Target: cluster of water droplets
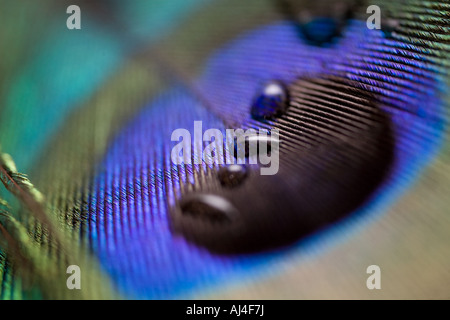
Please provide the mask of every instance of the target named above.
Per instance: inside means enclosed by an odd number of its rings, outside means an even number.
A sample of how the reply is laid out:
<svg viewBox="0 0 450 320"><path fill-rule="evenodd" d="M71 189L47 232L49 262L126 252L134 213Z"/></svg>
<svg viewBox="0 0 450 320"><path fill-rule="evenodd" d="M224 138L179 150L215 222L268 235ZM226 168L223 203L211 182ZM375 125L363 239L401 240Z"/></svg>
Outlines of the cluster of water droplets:
<svg viewBox="0 0 450 320"><path fill-rule="evenodd" d="M315 17L307 11L300 12L297 16L297 25L302 34L303 38L312 45L322 46L331 42L335 39L340 36L346 22L349 18L349 11L352 9L344 4L336 7L336 10L328 16L323 16ZM289 90L283 82L276 80L272 80L263 84L258 90L253 100L250 105L250 115L255 120L263 122L273 120L285 114L289 107L290 103L290 99ZM228 221L232 210L232 205L222 197L200 195L197 197L192 197L181 206L182 212L192 215L202 216L209 215L211 219L219 221ZM235 188L245 183L250 173L249 169L246 165L234 164L219 169L217 177L222 187L227 188ZM382 31L386 37L391 37L393 33L398 26L398 21L392 18L387 17L382 24ZM260 137L257 135L249 138L245 143L245 157L249 158L248 145L251 139L259 141ZM237 159L238 149L242 147L235 141L235 150L234 154ZM266 142L270 151L270 137L265 136Z"/></svg>

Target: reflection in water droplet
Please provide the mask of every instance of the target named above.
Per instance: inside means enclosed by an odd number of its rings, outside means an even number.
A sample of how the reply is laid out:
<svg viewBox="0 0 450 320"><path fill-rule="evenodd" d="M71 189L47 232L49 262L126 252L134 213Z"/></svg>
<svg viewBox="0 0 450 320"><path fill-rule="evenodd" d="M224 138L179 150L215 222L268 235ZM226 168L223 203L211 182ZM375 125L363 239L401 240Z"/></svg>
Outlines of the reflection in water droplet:
<svg viewBox="0 0 450 320"><path fill-rule="evenodd" d="M181 211L183 215L187 215L201 220L209 221L215 223L224 223L231 222L233 218L237 215L237 211L232 204L225 199L219 196L213 195L198 194L189 197L181 201L180 206Z"/></svg>
<svg viewBox="0 0 450 320"><path fill-rule="evenodd" d="M287 88L280 82L276 81L271 81L265 84L252 103L251 112L252 117L257 120L270 119L276 116L283 114L286 110L288 106L289 102L289 96Z"/></svg>
<svg viewBox="0 0 450 320"><path fill-rule="evenodd" d="M234 165L226 166L228 167L223 167L220 169L218 174L220 182L222 186L229 187L235 187L239 185L245 180L248 175L248 171L246 167L247 166L232 164Z"/></svg>

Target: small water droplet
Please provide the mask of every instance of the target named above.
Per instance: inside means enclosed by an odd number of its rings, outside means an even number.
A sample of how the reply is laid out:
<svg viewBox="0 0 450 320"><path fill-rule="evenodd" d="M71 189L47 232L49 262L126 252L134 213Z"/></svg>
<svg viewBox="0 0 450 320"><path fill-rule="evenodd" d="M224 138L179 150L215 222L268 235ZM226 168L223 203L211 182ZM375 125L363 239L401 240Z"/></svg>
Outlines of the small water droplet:
<svg viewBox="0 0 450 320"><path fill-rule="evenodd" d="M289 96L287 88L279 81L271 81L266 83L253 101L251 109L251 116L257 120L270 119L276 116L283 114L286 110L288 106L289 102Z"/></svg>
<svg viewBox="0 0 450 320"><path fill-rule="evenodd" d="M301 23L300 27L307 41L313 44L318 45L322 45L330 42L336 37L340 35L340 30L339 21L333 18L323 17L318 17L310 20L308 19L300 19Z"/></svg>
<svg viewBox="0 0 450 320"><path fill-rule="evenodd" d="M348 0L346 1L333 1L333 3L326 1L310 3L307 7L302 9L297 16L298 26L306 41L313 45L322 46L332 43L333 40L341 35L347 23L351 19L355 5L355 1Z"/></svg>
<svg viewBox="0 0 450 320"><path fill-rule="evenodd" d="M193 195L186 198L180 202L180 207L182 214L193 217L197 219L209 221L215 223L226 223L231 222L238 212L227 200L219 196L207 194L199 194L197 195Z"/></svg>
<svg viewBox="0 0 450 320"><path fill-rule="evenodd" d="M324 0L310 1L288 0L274 0L277 6L278 10L294 23L299 32L300 36L311 45L320 46L328 45L341 35L347 24L353 18L355 10L357 10L360 0L336 0L332 1Z"/></svg>
<svg viewBox="0 0 450 320"><path fill-rule="evenodd" d="M381 27L383 32L386 37L391 38L396 29L400 26L400 22L397 20L393 18L384 18L386 19L382 19Z"/></svg>
<svg viewBox="0 0 450 320"><path fill-rule="evenodd" d="M222 186L229 187L235 187L243 183L243 182L246 178L248 175L248 171L246 166L233 164L234 165L226 166L228 167L223 167L220 169L218 174L220 182Z"/></svg>

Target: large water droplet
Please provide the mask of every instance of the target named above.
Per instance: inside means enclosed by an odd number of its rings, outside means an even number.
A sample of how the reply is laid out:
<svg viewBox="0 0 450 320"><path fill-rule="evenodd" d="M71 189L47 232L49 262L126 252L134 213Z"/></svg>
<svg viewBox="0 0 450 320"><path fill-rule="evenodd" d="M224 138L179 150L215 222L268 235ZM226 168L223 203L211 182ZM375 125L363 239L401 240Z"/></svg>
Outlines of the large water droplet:
<svg viewBox="0 0 450 320"><path fill-rule="evenodd" d="M234 157L238 159L242 159L243 157L247 158L256 156L263 152L260 149L260 143L266 146L266 155L269 156L271 155L272 145L279 144L279 140L272 137L270 134L266 135L261 135L257 134L246 136L244 140L235 138L234 151Z"/></svg>
<svg viewBox="0 0 450 320"><path fill-rule="evenodd" d="M243 183L244 179L245 180L248 175L248 171L246 166L233 164L233 165L228 166L226 167L222 167L219 171L218 175L221 185L227 187L235 187Z"/></svg>
<svg viewBox="0 0 450 320"><path fill-rule="evenodd" d="M197 195L193 195L186 198L180 202L180 207L182 214L196 219L209 221L215 223L227 223L232 221L237 216L237 212L233 205L223 198L219 196L207 194L199 194Z"/></svg>
<svg viewBox="0 0 450 320"><path fill-rule="evenodd" d="M253 101L251 109L251 116L257 120L270 119L276 116L283 114L286 110L289 104L289 96L287 88L279 81L270 81L264 85Z"/></svg>

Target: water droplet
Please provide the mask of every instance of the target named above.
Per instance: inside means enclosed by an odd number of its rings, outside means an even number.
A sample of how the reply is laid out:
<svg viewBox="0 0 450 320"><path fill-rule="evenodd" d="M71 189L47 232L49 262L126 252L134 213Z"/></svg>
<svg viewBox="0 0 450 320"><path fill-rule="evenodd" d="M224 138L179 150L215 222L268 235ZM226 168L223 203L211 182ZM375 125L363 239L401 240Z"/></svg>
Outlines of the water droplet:
<svg viewBox="0 0 450 320"><path fill-rule="evenodd" d="M306 41L313 45L322 46L331 43L336 38L340 36L347 23L351 18L355 5L354 1L349 0L347 1L335 1L332 3L325 1L312 3L300 11L297 18L299 29Z"/></svg>
<svg viewBox="0 0 450 320"><path fill-rule="evenodd" d="M219 196L207 194L200 194L196 195L193 195L186 198L180 202L180 208L183 215L193 217L197 219L209 221L215 223L227 223L232 221L237 214L237 211L232 204L225 199Z"/></svg>
<svg viewBox="0 0 450 320"><path fill-rule="evenodd" d="M381 27L383 32L386 37L391 38L393 33L398 28L400 24L398 20L391 18L384 18L386 19L382 19Z"/></svg>
<svg viewBox="0 0 450 320"><path fill-rule="evenodd" d="M257 120L270 119L276 116L283 114L286 110L288 106L289 102L289 96L287 88L279 81L271 81L265 84L252 103L251 112L252 117Z"/></svg>
<svg viewBox="0 0 450 320"><path fill-rule="evenodd" d="M234 165L226 166L228 167L223 167L220 169L218 174L220 182L222 186L229 187L235 187L239 185L245 180L248 175L248 171L246 166L233 164Z"/></svg>
<svg viewBox="0 0 450 320"><path fill-rule="evenodd" d="M271 156L272 144L280 143L278 139L275 140L270 134L266 135L261 135L255 134L253 135L246 136L244 141L241 139L235 138L234 149L234 157L238 159L243 159L242 154L246 158L256 156L260 152L259 148L261 143L266 145L266 152L267 156Z"/></svg>
<svg viewBox="0 0 450 320"><path fill-rule="evenodd" d="M300 19L301 22L304 21L306 22L301 23L300 30L301 28L303 34L307 41L313 44L318 45L322 45L330 42L336 37L340 34L339 21L335 19L326 17L318 17L310 20L308 19Z"/></svg>

